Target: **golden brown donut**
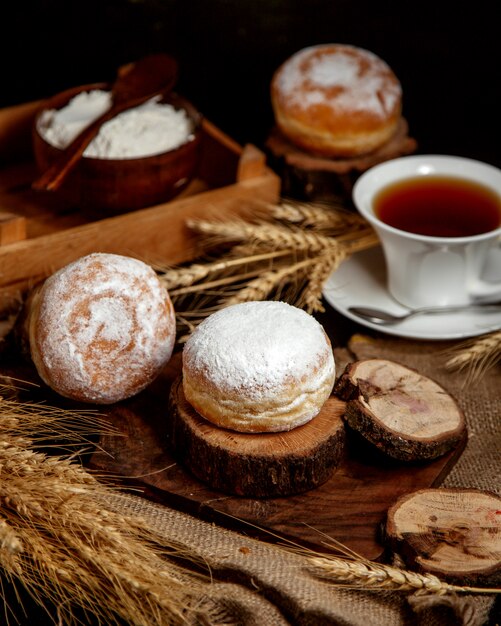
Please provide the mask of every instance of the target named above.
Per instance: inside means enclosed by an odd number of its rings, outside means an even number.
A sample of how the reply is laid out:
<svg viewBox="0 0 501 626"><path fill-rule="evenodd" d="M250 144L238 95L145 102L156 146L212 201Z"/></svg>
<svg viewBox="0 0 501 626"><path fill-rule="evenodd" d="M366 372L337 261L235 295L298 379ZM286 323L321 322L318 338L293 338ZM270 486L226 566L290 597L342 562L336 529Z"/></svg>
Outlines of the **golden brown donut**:
<svg viewBox="0 0 501 626"><path fill-rule="evenodd" d="M59 394L79 401L106 404L113 403L136 394L150 384L171 357L175 340L175 315L169 295L152 268L139 260L114 254L94 253L79 259L63 268L48 278L32 296L26 322L31 357L40 376L46 384Z"/></svg>
<svg viewBox="0 0 501 626"><path fill-rule="evenodd" d="M270 301L259 301L233 305L211 315L199 325L186 342L183 352L183 388L186 399L201 416L217 426L243 432L271 432L288 431L309 421L318 413L332 391L335 373L335 365L330 342L321 325L309 314L284 302Z"/></svg>
<svg viewBox="0 0 501 626"><path fill-rule="evenodd" d="M271 100L277 126L292 143L307 151L329 157L353 157L372 152L386 143L395 132L401 116L402 102L402 90L398 79L388 65L372 52L354 46L338 44L324 44L310 47L300 50L282 64L273 75L271 83Z"/></svg>

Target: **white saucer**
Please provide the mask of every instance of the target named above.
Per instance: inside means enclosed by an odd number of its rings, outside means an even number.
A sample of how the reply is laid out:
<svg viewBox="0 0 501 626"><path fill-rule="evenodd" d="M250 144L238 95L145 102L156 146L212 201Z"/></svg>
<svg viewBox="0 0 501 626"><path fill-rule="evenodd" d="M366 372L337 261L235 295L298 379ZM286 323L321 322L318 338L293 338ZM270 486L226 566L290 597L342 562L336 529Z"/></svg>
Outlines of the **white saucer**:
<svg viewBox="0 0 501 626"><path fill-rule="evenodd" d="M386 289L386 267L384 257L380 246L355 254L344 261L336 271L331 274L324 287L323 294L327 302L337 311L358 323L386 334L416 339L437 340L457 339L471 337L501 329L501 310L480 312L468 310L452 313L420 315L391 326L381 326L360 318L347 310L351 306L364 306L383 309L395 314L404 313L408 310L396 302Z"/></svg>

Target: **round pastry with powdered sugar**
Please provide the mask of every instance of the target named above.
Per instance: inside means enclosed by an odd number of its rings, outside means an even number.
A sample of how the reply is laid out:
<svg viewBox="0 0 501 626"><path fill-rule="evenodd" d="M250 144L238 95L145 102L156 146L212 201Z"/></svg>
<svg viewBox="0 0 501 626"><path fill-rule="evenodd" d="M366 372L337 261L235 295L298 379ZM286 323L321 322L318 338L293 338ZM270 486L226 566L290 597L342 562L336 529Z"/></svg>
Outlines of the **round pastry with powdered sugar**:
<svg viewBox="0 0 501 626"><path fill-rule="evenodd" d="M183 352L183 388L186 399L201 416L217 426L241 432L272 432L287 431L306 423L316 416L331 393L335 376L335 365L331 344L321 324L306 312L284 302L272 301L256 301L229 306L211 315L199 325L186 342Z"/></svg>
<svg viewBox="0 0 501 626"><path fill-rule="evenodd" d="M56 272L34 291L30 300L25 324L31 357L41 378L50 387L60 395L84 402L110 404L137 394L153 381L170 358L174 347L176 328L174 310L167 291L152 268L139 260L115 254L94 253L79 259Z"/></svg>
<svg viewBox="0 0 501 626"><path fill-rule="evenodd" d="M302 49L285 61L273 75L271 83L271 100L277 125L283 135L300 148L326 157L353 157L371 153L389 141L396 131L401 118L402 100L402 91L400 83L393 71L383 60L371 52L354 46L339 44L323 44Z"/></svg>

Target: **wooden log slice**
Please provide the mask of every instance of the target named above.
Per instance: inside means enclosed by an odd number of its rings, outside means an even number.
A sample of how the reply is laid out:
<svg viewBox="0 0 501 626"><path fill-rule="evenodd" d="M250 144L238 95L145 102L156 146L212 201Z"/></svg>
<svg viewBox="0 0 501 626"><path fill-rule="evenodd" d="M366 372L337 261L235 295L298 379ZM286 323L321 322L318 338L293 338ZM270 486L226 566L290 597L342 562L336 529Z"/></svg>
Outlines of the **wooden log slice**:
<svg viewBox="0 0 501 626"><path fill-rule="evenodd" d="M273 433L241 433L217 427L200 416L187 401L183 392L182 379L178 378L172 385L169 403L169 424L168 429L173 455L199 479L213 488L226 493L252 497L267 497L284 496L301 493L319 486L329 478L342 459L345 441L345 428L341 417L344 409L344 403L331 395L318 415L306 424L287 432Z"/></svg>
<svg viewBox="0 0 501 626"><path fill-rule="evenodd" d="M368 359L349 364L335 386L334 393L347 402L344 418L351 428L357 431L367 440L386 454L401 461L418 461L435 459L449 451L461 442L466 435L466 425L464 414L453 397L436 382L403 365L385 359Z"/></svg>
<svg viewBox="0 0 501 626"><path fill-rule="evenodd" d="M501 498L491 493L473 489L423 489L400 498L388 511L386 527L386 538L392 549L402 557L408 566L434 574L454 584L471 585L498 585L501 581Z"/></svg>
<svg viewBox="0 0 501 626"><path fill-rule="evenodd" d="M382 146L370 154L347 158L329 158L310 153L296 146L287 139L276 126L272 129L265 143L269 162L282 178L282 195L310 200L344 199L349 207L353 205L351 199L353 186L360 174L377 164L397 157L413 153L417 148L417 141L409 135L408 122L402 117L393 136Z"/></svg>

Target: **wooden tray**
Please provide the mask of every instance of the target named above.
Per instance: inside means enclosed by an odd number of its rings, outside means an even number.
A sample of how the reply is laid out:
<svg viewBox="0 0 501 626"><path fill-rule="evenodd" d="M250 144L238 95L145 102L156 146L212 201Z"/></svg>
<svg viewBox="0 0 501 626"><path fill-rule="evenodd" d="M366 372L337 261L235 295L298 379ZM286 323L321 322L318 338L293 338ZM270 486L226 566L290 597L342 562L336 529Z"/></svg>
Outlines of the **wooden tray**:
<svg viewBox="0 0 501 626"><path fill-rule="evenodd" d="M244 214L256 199L277 202L280 191L280 179L266 164L265 155L253 145L242 147L208 121L203 122L203 139L201 160L197 176L179 197L164 204L112 217L89 215L75 207L60 204L51 194L41 194L31 190L31 183L37 175L31 151L31 129L34 117L43 102L34 102L0 110L0 306L25 288L79 257L94 251L124 254L141 258L149 263L161 265L179 263L195 257L199 253L185 225L186 218L213 215Z"/></svg>
<svg viewBox="0 0 501 626"><path fill-rule="evenodd" d="M289 497L253 499L227 495L211 489L192 476L187 470L175 461L167 445L166 425L168 418L167 405L170 383L180 374L180 354L176 354L161 377L147 390L135 398L106 411L111 422L117 430L117 436L105 436L99 441L103 451L96 451L89 462L91 468L123 477L125 483L138 485L148 497L198 516L268 540L273 539L269 532L319 550L328 551L323 543L327 539L321 533L332 537L371 560L382 559L383 547L379 538L379 528L388 508L399 496L424 487L437 486L448 473L462 452L464 442L449 454L431 463L406 465L386 460L353 435L348 437L348 449L345 459L328 481L319 487L303 494ZM341 411L343 403L339 401Z"/></svg>

